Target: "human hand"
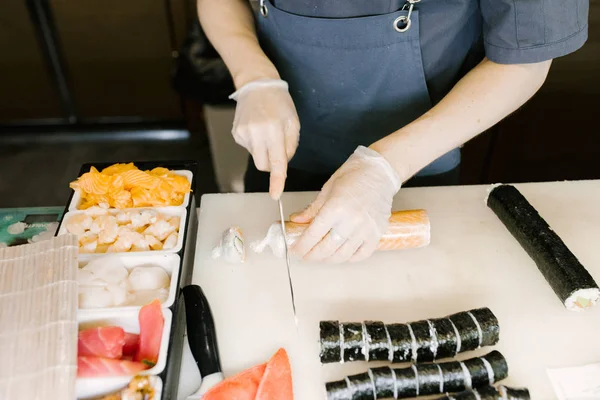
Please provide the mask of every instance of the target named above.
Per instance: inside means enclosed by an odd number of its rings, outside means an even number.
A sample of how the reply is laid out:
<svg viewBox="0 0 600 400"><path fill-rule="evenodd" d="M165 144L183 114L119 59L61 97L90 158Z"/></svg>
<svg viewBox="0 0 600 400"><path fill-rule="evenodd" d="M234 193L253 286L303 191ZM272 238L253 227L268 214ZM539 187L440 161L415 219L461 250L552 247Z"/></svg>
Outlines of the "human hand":
<svg viewBox="0 0 600 400"><path fill-rule="evenodd" d="M387 229L391 212L393 198L401 186L400 178L385 158L375 151L360 145L349 158L333 175L325 185L314 202L303 211L290 217L292 221L298 223L310 223L310 225L291 248L292 252L308 261L322 261L336 263L348 261L355 262L366 259L374 252L381 237Z"/></svg>
<svg viewBox="0 0 600 400"><path fill-rule="evenodd" d="M251 154L257 169L261 171L270 172L270 196L277 201L284 190L288 161L292 158L298 146L300 125L298 116L292 99L288 91L288 86L285 81L268 79L250 82L230 96L237 104L232 132L235 142L246 148Z"/></svg>

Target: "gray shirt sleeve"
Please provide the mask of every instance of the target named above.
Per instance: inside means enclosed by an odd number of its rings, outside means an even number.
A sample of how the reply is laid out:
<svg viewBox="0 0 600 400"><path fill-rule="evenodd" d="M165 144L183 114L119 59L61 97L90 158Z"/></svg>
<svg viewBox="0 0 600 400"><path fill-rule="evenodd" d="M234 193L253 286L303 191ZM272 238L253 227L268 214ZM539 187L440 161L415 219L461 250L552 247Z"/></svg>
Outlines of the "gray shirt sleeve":
<svg viewBox="0 0 600 400"><path fill-rule="evenodd" d="M588 35L589 0L480 0L480 5L483 18L485 49L487 58L497 63L504 64L519 64L540 62L549 60L566 55L579 49L586 42Z"/></svg>

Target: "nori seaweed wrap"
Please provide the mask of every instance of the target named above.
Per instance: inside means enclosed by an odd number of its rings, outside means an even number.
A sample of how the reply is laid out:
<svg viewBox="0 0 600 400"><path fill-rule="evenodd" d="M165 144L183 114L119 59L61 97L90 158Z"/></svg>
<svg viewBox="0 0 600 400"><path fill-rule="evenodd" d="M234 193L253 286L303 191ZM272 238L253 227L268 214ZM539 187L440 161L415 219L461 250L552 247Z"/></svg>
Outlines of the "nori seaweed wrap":
<svg viewBox="0 0 600 400"><path fill-rule="evenodd" d="M498 343L500 333L500 329L498 321L496 317L489 308L485 307L483 308L475 309L468 312L477 320L482 332L481 346L492 346Z"/></svg>
<svg viewBox="0 0 600 400"><path fill-rule="evenodd" d="M376 393L376 399L384 399L393 398L394 394L394 389L395 381L393 373L391 367L382 367L378 368L374 368L370 370L372 374L375 385Z"/></svg>
<svg viewBox="0 0 600 400"><path fill-rule="evenodd" d="M389 342L384 323L379 321L365 321L365 327L366 335L365 339L367 344L368 354L368 361L389 361Z"/></svg>
<svg viewBox="0 0 600 400"><path fill-rule="evenodd" d="M437 400L530 400L530 395L528 390L524 388L522 389L510 388L503 386L496 388L492 386L486 386L474 389L471 389L458 393L452 395L448 395Z"/></svg>
<svg viewBox="0 0 600 400"><path fill-rule="evenodd" d="M388 324L386 327L390 336L392 344L392 353L393 357L392 362L397 363L407 362L412 360L412 354L413 344L409 329L406 324Z"/></svg>
<svg viewBox="0 0 600 400"><path fill-rule="evenodd" d="M351 392L348 388L347 383L344 379L340 381L328 382L326 385L327 400L347 400L351 398Z"/></svg>
<svg viewBox="0 0 600 400"><path fill-rule="evenodd" d="M521 246L534 261L536 265L565 307L570 310L580 310L593 306L600 296L600 289L590 274L557 234L540 215L537 211L515 187L510 185L500 185L491 190L487 200L487 204Z"/></svg>
<svg viewBox="0 0 600 400"><path fill-rule="evenodd" d="M434 335L430 324L426 321L417 321L419 322L410 323L409 325L412 329L415 338L416 346L416 355L415 362L429 362L434 361L435 352L437 352L437 341Z"/></svg>
<svg viewBox="0 0 600 400"><path fill-rule="evenodd" d="M365 344L363 336L363 329L361 323L343 323L343 355L344 361L364 361L365 357L364 350Z"/></svg>
<svg viewBox="0 0 600 400"><path fill-rule="evenodd" d="M441 389L441 384L443 381L443 377L440 372L441 371L440 367L436 364L417 364L415 366L418 372L417 376L418 378L419 392L419 396L443 393L440 389Z"/></svg>
<svg viewBox="0 0 600 400"><path fill-rule="evenodd" d="M456 327L460 335L461 342L460 351L458 352L464 352L474 350L479 347L480 339L480 330L471 316L466 312L459 312L461 313L454 314L448 317Z"/></svg>
<svg viewBox="0 0 600 400"><path fill-rule="evenodd" d="M444 392L455 392L460 391L465 389L465 378L464 371L459 361L451 361L438 364L442 370L444 380L444 384L443 388Z"/></svg>
<svg viewBox="0 0 600 400"><path fill-rule="evenodd" d="M395 376L396 380L397 394L397 399L410 398L418 396L418 383L416 369L417 368L412 367L397 369L393 369Z"/></svg>
<svg viewBox="0 0 600 400"><path fill-rule="evenodd" d="M441 359L453 357L456 355L456 348L457 342L456 333L452 324L448 318L443 318L441 319L434 319L430 320L434 328L437 341L437 346L436 359Z"/></svg>
<svg viewBox="0 0 600 400"><path fill-rule="evenodd" d="M485 362L478 358L473 358L464 361L464 364L467 368L471 377L471 383L472 387L479 387L495 383L494 376L490 376L490 372L486 366Z"/></svg>
<svg viewBox="0 0 600 400"><path fill-rule="evenodd" d="M342 361L341 360L340 331L339 325L339 321L320 321L320 344L321 350L320 355L321 363L333 363Z"/></svg>
<svg viewBox="0 0 600 400"><path fill-rule="evenodd" d="M485 359L489 364L494 374L493 381L498 382L508 377L508 366L506 360L503 355L499 352L495 350L479 358Z"/></svg>
<svg viewBox="0 0 600 400"><path fill-rule="evenodd" d="M347 400L371 400L375 399L375 390L373 381L370 376L368 372L359 374L346 377L348 382L348 388L350 389L351 397Z"/></svg>

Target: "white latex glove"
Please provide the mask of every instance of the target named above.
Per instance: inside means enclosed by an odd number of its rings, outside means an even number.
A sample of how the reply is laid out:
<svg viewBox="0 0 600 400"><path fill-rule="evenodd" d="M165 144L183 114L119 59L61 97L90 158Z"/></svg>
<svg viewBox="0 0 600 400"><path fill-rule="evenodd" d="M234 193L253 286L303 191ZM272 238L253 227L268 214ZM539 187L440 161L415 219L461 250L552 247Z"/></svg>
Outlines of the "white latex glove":
<svg viewBox="0 0 600 400"><path fill-rule="evenodd" d="M315 201L306 209L300 213L292 216L291 220L298 223L312 223L291 248L296 255L310 261L342 262L349 261L354 262L364 260L374 252L381 237L387 229L391 212L393 198L401 186L401 179L384 157L373 150L360 145L349 158L333 175L325 185Z"/></svg>
<svg viewBox="0 0 600 400"><path fill-rule="evenodd" d="M294 103L288 91L288 85L285 81L266 79L251 82L245 85L229 97L237 102L232 132L235 142L246 148L251 154L257 169L261 171L270 172L270 194L273 199L278 199L283 191L287 174L288 161L292 158L298 146L300 125L299 120Z"/></svg>

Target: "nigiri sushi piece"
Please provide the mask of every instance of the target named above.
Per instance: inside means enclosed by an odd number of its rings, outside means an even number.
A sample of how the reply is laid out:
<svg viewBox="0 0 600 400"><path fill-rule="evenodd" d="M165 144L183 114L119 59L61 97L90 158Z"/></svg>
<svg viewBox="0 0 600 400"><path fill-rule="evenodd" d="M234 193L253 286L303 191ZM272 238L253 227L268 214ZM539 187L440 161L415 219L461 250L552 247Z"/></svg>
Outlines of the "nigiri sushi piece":
<svg viewBox="0 0 600 400"><path fill-rule="evenodd" d="M213 259L221 258L230 263L243 263L246 258L246 252L242 232L239 227L232 227L223 232L218 246L213 249L212 254Z"/></svg>
<svg viewBox="0 0 600 400"><path fill-rule="evenodd" d="M123 347L125 343L125 332L121 327L113 326L101 327L86 329L79 332L78 337L78 356L90 356L117 359L121 358L123 354Z"/></svg>
<svg viewBox="0 0 600 400"><path fill-rule="evenodd" d="M133 376L144 370L149 369L148 365L141 362L132 361L98 357L78 356L77 361L77 378L99 377L122 376Z"/></svg>
<svg viewBox="0 0 600 400"><path fill-rule="evenodd" d="M389 220L388 228L379 241L377 251L397 250L402 249L422 247L427 246L430 241L430 222L426 210L408 210L393 212ZM285 255L285 244L280 222L275 222L269 228L267 234L264 239L252 243L250 246L253 251L260 253L264 251L267 247L271 248L275 256L280 258ZM289 221L285 221L287 245L291 247L307 228L311 224L302 224Z"/></svg>
<svg viewBox="0 0 600 400"><path fill-rule="evenodd" d="M149 304L142 307L138 315L140 329L139 340L139 347L134 357L134 361L138 361L150 366L154 366L158 360L164 324L164 318L162 313L160 300L155 300Z"/></svg>

